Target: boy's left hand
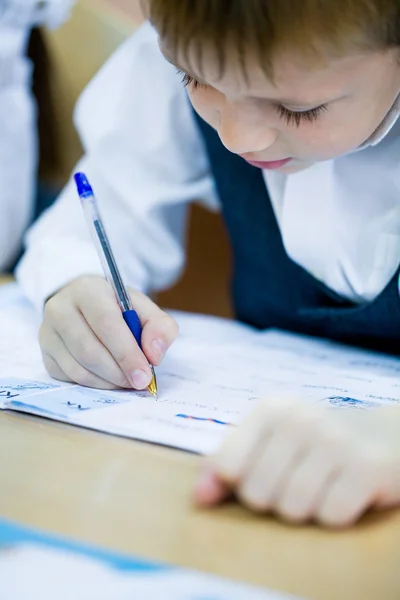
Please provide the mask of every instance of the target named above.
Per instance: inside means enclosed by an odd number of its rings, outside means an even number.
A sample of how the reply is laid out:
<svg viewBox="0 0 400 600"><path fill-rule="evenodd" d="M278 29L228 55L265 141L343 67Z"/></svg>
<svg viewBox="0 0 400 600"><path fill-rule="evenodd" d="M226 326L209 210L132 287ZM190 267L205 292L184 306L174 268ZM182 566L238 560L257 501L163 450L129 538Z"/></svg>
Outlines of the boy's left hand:
<svg viewBox="0 0 400 600"><path fill-rule="evenodd" d="M328 409L294 400L275 399L260 403L246 421L233 432L216 455L207 460L195 490L195 501L202 506L211 506L220 503L233 493L248 507L258 512L274 512L290 522L303 522L313 519L327 526L340 527L351 525L370 507L384 507L400 502L400 409L363 411Z"/></svg>

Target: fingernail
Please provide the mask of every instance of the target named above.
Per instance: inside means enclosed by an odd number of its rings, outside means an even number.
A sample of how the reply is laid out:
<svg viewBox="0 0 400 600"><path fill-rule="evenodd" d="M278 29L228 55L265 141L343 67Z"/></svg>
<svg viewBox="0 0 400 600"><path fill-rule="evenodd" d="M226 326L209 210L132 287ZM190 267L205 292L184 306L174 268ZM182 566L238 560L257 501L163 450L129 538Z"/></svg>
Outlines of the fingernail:
<svg viewBox="0 0 400 600"><path fill-rule="evenodd" d="M154 339L151 344L152 349L155 353L159 360L161 360L164 356L166 352L167 348L166 344L161 340L159 339Z"/></svg>
<svg viewBox="0 0 400 600"><path fill-rule="evenodd" d="M148 387L152 378L152 375L142 370L136 370L132 373L131 378L132 385L137 389L142 390Z"/></svg>

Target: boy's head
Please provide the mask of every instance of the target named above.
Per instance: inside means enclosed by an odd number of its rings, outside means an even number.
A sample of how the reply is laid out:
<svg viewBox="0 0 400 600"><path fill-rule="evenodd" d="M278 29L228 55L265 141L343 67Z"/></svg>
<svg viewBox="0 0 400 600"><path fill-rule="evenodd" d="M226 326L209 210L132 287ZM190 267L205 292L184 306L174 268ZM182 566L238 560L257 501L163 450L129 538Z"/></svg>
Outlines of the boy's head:
<svg viewBox="0 0 400 600"><path fill-rule="evenodd" d="M262 163L273 161L266 168L280 168L283 173L296 171L314 162L329 159L354 150L369 138L386 117L400 92L400 0L145 0L148 16L159 32L161 48L167 59L181 69L194 108L217 131L227 148L249 160Z"/></svg>

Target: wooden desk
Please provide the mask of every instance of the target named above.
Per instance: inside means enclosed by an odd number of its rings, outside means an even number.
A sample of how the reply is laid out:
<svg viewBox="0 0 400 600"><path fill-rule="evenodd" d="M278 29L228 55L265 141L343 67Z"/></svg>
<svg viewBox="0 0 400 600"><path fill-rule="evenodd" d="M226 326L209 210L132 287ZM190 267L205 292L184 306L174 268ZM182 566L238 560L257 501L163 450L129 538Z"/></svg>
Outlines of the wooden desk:
<svg viewBox="0 0 400 600"><path fill-rule="evenodd" d="M209 511L198 511L191 506L190 495L199 459L189 454L88 431L24 415L1 413L0 421L0 515L36 527L114 549L204 570L237 579L285 590L315 600L398 600L400 591L400 513L376 515L367 519L353 530L341 533L330 533L312 527L292 528L274 520L254 517L235 505Z"/></svg>
<svg viewBox="0 0 400 600"><path fill-rule="evenodd" d="M400 511L370 516L354 529L339 533L330 533L314 527L290 527L271 519L255 517L234 504L210 511L195 510L189 500L200 458L189 454L81 429L29 416L2 412L0 416L0 515L28 525L121 551L204 570L232 578L287 591L312 600L397 600L400 596Z"/></svg>

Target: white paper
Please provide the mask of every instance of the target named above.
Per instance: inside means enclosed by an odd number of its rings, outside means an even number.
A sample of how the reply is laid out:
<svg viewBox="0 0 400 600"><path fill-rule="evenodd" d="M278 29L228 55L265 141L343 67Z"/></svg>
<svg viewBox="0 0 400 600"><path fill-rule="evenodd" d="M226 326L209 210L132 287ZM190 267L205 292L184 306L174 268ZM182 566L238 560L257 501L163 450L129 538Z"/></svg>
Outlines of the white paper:
<svg viewBox="0 0 400 600"><path fill-rule="evenodd" d="M75 599L98 600L222 600L295 600L293 597L264 589L235 582L189 570L162 567L151 569L123 569L114 568L106 562L62 549L57 549L29 543L24 543L0 552L0 600L71 600Z"/></svg>
<svg viewBox="0 0 400 600"><path fill-rule="evenodd" d="M206 454L213 452L232 426L236 426L260 399L267 394L294 395L329 406L368 409L400 403L400 359L346 347L326 341L274 331L259 333L241 325L220 319L179 314L175 315L181 326L181 335L157 372L159 395L157 402L147 393L98 391L56 382L48 377L43 368L36 338L38 322L29 306L20 295L15 285L6 288L7 298L0 293L0 407L29 412L90 428Z"/></svg>

